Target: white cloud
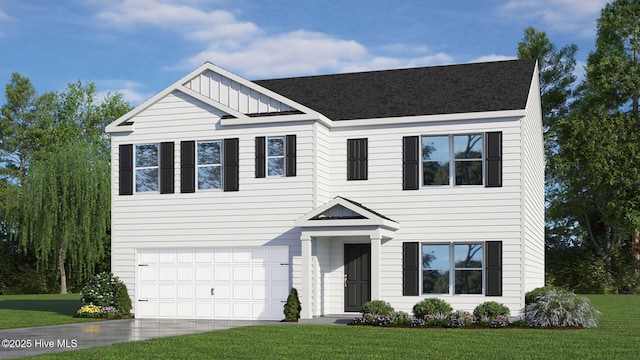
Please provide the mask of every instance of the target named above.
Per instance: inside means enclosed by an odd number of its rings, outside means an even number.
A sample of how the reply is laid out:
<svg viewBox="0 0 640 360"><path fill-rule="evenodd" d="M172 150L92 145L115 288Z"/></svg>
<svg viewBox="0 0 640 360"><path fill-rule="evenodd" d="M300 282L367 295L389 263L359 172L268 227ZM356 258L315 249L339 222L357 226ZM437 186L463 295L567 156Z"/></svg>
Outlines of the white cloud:
<svg viewBox="0 0 640 360"><path fill-rule="evenodd" d="M96 95L98 101L102 101L109 93L119 93L123 95L123 99L128 102L133 106L136 106L153 96L153 94L140 92L139 89L143 87L142 84L126 80L103 80L97 82L97 87L106 90L98 91L97 96Z"/></svg>
<svg viewBox="0 0 640 360"><path fill-rule="evenodd" d="M147 26L165 29L182 35L188 41L203 45L203 50L185 58L177 65L182 70L189 70L207 61L250 78L259 78L279 76L307 75L320 73L371 70L417 66L437 65L453 62L452 57L444 53L431 53L427 47L402 44L392 44L378 49L383 55L375 53L355 40L339 38L322 33L300 30L274 34L268 33L253 23L239 20L231 12L224 10L203 10L192 1L190 5L173 5L170 0L124 0L115 4L105 5L95 2L105 8L96 15L103 25L117 28L126 31L134 27Z"/></svg>
<svg viewBox="0 0 640 360"><path fill-rule="evenodd" d="M594 37L595 31L595 20L599 17L600 11L608 1L606 0L511 0L498 8L499 14L503 16L507 16L511 18L524 19L531 21L539 21L545 26L549 26L550 29L567 33L573 33L586 38Z"/></svg>
<svg viewBox="0 0 640 360"><path fill-rule="evenodd" d="M492 62L497 61L512 60L517 58L513 56L500 55L496 54L490 54L488 55L484 55L474 59L470 60L469 62L473 63L480 62Z"/></svg>

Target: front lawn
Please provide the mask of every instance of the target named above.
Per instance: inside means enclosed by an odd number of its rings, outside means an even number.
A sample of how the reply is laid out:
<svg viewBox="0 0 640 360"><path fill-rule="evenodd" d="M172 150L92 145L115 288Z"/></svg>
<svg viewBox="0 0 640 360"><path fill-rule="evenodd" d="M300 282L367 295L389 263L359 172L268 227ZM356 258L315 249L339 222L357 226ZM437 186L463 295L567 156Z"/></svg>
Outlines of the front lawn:
<svg viewBox="0 0 640 360"><path fill-rule="evenodd" d="M381 359L411 358L460 359L636 359L640 351L638 336L640 332L640 297L629 295L589 295L593 305L602 312L599 328L593 329L571 330L492 329L420 329L367 327L354 326L278 324L240 328L193 335L152 340L45 356L44 358L90 358L111 359L134 358L198 359L209 358L221 359L230 358L263 359L351 359L358 358Z"/></svg>
<svg viewBox="0 0 640 360"><path fill-rule="evenodd" d="M65 295L55 294L49 295L4 295L0 296L0 329L4 329L37 326L63 324L90 321L95 321L95 319L82 319L73 317L81 305L80 294L67 294Z"/></svg>

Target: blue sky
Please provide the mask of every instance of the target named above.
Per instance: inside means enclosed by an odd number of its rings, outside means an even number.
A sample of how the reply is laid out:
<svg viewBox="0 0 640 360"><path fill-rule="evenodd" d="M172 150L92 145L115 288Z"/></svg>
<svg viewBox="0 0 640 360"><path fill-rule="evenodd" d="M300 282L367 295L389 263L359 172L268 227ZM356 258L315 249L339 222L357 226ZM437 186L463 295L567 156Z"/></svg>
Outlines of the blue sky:
<svg viewBox="0 0 640 360"><path fill-rule="evenodd" d="M79 80L95 82L100 92L115 91L122 92L127 100L136 105L168 86L204 62L209 61L250 80L269 78L499 60L514 57L525 27L530 25L547 32L550 39L559 46L574 43L579 46L578 60L580 68L594 47L596 20L606 0L405 0L388 1L376 0L309 1L300 0L0 0L0 104L4 104L4 89L13 71L29 77L39 93L63 89L67 83Z"/></svg>

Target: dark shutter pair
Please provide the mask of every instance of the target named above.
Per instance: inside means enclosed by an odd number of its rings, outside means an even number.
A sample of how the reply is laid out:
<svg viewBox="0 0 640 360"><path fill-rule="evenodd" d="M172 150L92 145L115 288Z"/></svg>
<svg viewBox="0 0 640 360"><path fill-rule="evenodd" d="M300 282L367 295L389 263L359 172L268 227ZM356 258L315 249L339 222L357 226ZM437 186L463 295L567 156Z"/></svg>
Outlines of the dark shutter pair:
<svg viewBox="0 0 640 360"><path fill-rule="evenodd" d="M290 177L296 176L296 146L297 148L296 139L296 135L286 135L285 146L285 176ZM266 137L255 137L255 178L264 178L266 175Z"/></svg>
<svg viewBox="0 0 640 360"><path fill-rule="evenodd" d="M229 139L224 139L223 146L223 191L239 191L239 138L231 138ZM195 176L196 166L196 141L181 141L181 193L194 193L196 190Z"/></svg>
<svg viewBox="0 0 640 360"><path fill-rule="evenodd" d="M502 132L489 132L485 134L485 187L502 187ZM420 186L419 181L420 161L419 156L420 140L419 136L412 136L408 137L403 137L403 190L417 190Z"/></svg>
<svg viewBox="0 0 640 360"><path fill-rule="evenodd" d="M485 296L502 296L502 241L488 241L484 243L486 248L485 271ZM403 296L418 296L420 292L419 276L421 255L420 254L419 242L407 242L403 244Z"/></svg>
<svg viewBox="0 0 640 360"><path fill-rule="evenodd" d="M162 142L160 145L159 162L160 166L160 172L159 185L161 194L165 194L174 193L174 142ZM133 176L134 166L133 162L134 146L131 144L119 145L119 195L132 195L134 186L133 181Z"/></svg>
<svg viewBox="0 0 640 360"><path fill-rule="evenodd" d="M368 180L368 140L366 137L361 139L347 139L347 180Z"/></svg>

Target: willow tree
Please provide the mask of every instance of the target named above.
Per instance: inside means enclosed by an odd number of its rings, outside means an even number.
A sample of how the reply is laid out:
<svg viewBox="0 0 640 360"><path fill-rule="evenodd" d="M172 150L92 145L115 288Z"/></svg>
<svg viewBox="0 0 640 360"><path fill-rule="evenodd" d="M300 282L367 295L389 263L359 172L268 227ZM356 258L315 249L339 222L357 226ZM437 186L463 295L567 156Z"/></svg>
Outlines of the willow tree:
<svg viewBox="0 0 640 360"><path fill-rule="evenodd" d="M77 141L61 144L56 150L45 153L32 162L23 187L21 203L22 221L20 235L20 240L25 249L33 249L39 266L47 268L57 261L60 279L60 293L67 293L67 271L81 278L91 275L94 267L104 257L110 216L110 176L108 159L88 141Z"/></svg>

